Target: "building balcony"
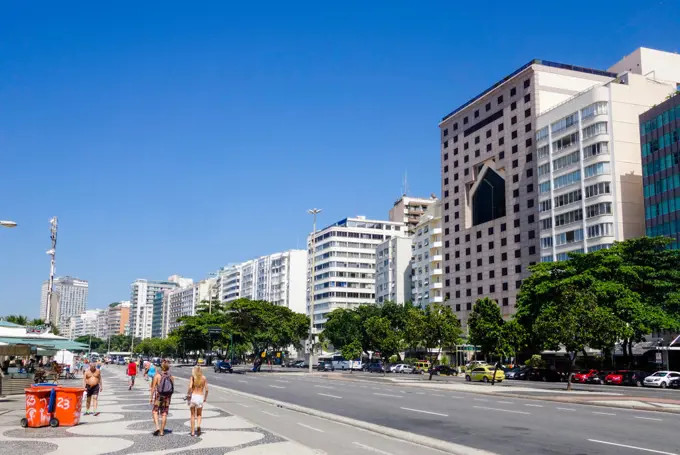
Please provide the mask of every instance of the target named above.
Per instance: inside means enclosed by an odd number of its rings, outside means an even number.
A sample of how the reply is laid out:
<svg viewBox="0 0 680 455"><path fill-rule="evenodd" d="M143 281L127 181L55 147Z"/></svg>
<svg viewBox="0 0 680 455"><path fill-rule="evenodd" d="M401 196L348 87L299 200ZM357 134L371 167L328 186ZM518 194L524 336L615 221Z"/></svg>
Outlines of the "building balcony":
<svg viewBox="0 0 680 455"><path fill-rule="evenodd" d="M443 297L441 296L434 296L429 299L431 303L443 303Z"/></svg>
<svg viewBox="0 0 680 455"><path fill-rule="evenodd" d="M443 244L444 243L440 240L436 240L438 241L431 242L430 247L432 249L438 248L442 248Z"/></svg>
<svg viewBox="0 0 680 455"><path fill-rule="evenodd" d="M435 235L441 235L443 231L442 232L442 228L437 227L432 229L432 233Z"/></svg>
<svg viewBox="0 0 680 455"><path fill-rule="evenodd" d="M443 283L439 282L435 282L430 286L434 289L442 289L443 287Z"/></svg>
<svg viewBox="0 0 680 455"><path fill-rule="evenodd" d="M443 270L440 268L436 268L438 269L432 269L431 271L431 275L434 276L439 276L443 275Z"/></svg>
<svg viewBox="0 0 680 455"><path fill-rule="evenodd" d="M430 261L433 262L441 262L443 258L444 257L440 254L438 254L430 257Z"/></svg>

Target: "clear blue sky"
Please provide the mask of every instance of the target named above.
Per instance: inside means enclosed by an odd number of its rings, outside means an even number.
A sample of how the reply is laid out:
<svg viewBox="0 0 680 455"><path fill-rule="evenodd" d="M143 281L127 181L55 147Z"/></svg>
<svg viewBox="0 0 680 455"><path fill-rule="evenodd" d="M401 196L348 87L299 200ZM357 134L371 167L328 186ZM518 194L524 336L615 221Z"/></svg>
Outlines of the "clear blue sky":
<svg viewBox="0 0 680 455"><path fill-rule="evenodd" d="M38 316L41 282L48 277L49 217L60 216L57 274L77 276L90 281L90 309L129 297L129 283L136 278L163 279L175 273L198 279L226 264L303 245L312 223L306 208L322 207L321 226L357 214L383 219L400 194L402 175L407 171L411 195L440 194L438 123L443 115L534 57L603 69L640 46L679 51L680 5L677 0L638 2L621 0L612 2L429 2L285 2L120 2L107 8L95 3L13 2L0 5L0 218L20 222L18 229L0 229L0 315L14 313Z"/></svg>

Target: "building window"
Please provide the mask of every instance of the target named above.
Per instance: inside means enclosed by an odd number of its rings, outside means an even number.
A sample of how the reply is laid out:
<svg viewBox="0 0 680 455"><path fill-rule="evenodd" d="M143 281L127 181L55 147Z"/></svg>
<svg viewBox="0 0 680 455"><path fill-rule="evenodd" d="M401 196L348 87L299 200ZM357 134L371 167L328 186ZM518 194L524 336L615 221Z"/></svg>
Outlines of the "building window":
<svg viewBox="0 0 680 455"><path fill-rule="evenodd" d="M530 208L534 207L534 199L532 198L530 199L528 199L527 203L527 207Z"/></svg>
<svg viewBox="0 0 680 455"><path fill-rule="evenodd" d="M504 158L504 151L501 151L499 154L499 160L503 160Z"/></svg>
<svg viewBox="0 0 680 455"><path fill-rule="evenodd" d="M526 187L527 194L528 193L532 193L534 189L534 188L533 184L528 184Z"/></svg>
<svg viewBox="0 0 680 455"><path fill-rule="evenodd" d="M491 279L495 278L495 272L494 270L490 270L489 273L489 278Z"/></svg>
<svg viewBox="0 0 680 455"><path fill-rule="evenodd" d="M489 286L489 291L490 293L494 293L495 291L495 284L494 286L493 284Z"/></svg>
<svg viewBox="0 0 680 455"><path fill-rule="evenodd" d="M524 88L526 88L530 87L530 79L528 79L524 81Z"/></svg>
<svg viewBox="0 0 680 455"><path fill-rule="evenodd" d="M526 103L530 102L531 97L530 94L526 94L524 97L524 102Z"/></svg>
<svg viewBox="0 0 680 455"><path fill-rule="evenodd" d="M505 252L504 251L501 255L501 260L503 261L507 261L507 253Z"/></svg>
<svg viewBox="0 0 680 455"><path fill-rule="evenodd" d="M464 158L464 163L467 163L469 161L469 157L467 154Z"/></svg>
<svg viewBox="0 0 680 455"><path fill-rule="evenodd" d="M530 246L529 249L529 253L530 255L534 255L536 252L535 246Z"/></svg>
<svg viewBox="0 0 680 455"><path fill-rule="evenodd" d="M476 248L478 253L482 252L482 245L477 245L477 247Z"/></svg>
<svg viewBox="0 0 680 455"><path fill-rule="evenodd" d="M512 117L511 118L511 125L515 125L517 122L517 118L518 117L514 116Z"/></svg>
<svg viewBox="0 0 680 455"><path fill-rule="evenodd" d="M534 169L530 168L526 170L526 176L528 177L532 177L533 175L533 170Z"/></svg>
<svg viewBox="0 0 680 455"><path fill-rule="evenodd" d="M520 226L520 221L519 219L515 219L513 223L513 225L515 228L519 228Z"/></svg>
<svg viewBox="0 0 680 455"><path fill-rule="evenodd" d="M510 95L511 97L516 95L516 89L514 86L510 91Z"/></svg>
<svg viewBox="0 0 680 455"><path fill-rule="evenodd" d="M489 142L486 146L486 151L489 152L491 151L492 147L492 146Z"/></svg>
<svg viewBox="0 0 680 455"><path fill-rule="evenodd" d="M475 151L475 157L479 157L480 155L480 150L478 149L476 150Z"/></svg>
<svg viewBox="0 0 680 455"><path fill-rule="evenodd" d="M500 137L498 141L498 145L500 146L504 145L504 137Z"/></svg>
<svg viewBox="0 0 680 455"><path fill-rule="evenodd" d="M518 160L516 159L512 161L512 168L517 168L518 166Z"/></svg>
<svg viewBox="0 0 680 455"><path fill-rule="evenodd" d="M499 96L498 96L497 100L497 104L499 104L499 105L503 103L503 96L501 95Z"/></svg>
<svg viewBox="0 0 680 455"><path fill-rule="evenodd" d="M516 265L515 268L515 273L521 273L522 269L521 271L521 265Z"/></svg>
<svg viewBox="0 0 680 455"><path fill-rule="evenodd" d="M507 282L503 282L502 285L502 289L503 291L507 291L509 288L508 284Z"/></svg>
<svg viewBox="0 0 680 455"><path fill-rule="evenodd" d="M489 241L488 244L488 249L490 250L494 249L494 243L493 241Z"/></svg>
<svg viewBox="0 0 680 455"><path fill-rule="evenodd" d="M466 247L465 253L468 257L471 253L471 249L468 247L467 249Z"/></svg>
<svg viewBox="0 0 680 455"><path fill-rule="evenodd" d="M486 138L490 138L491 136L491 130L487 130L486 133Z"/></svg>
<svg viewBox="0 0 680 455"><path fill-rule="evenodd" d="M469 148L469 143L467 142L465 143L464 144L464 150L468 150Z"/></svg>
<svg viewBox="0 0 680 455"><path fill-rule="evenodd" d="M456 277L455 279L455 283L456 285L460 285L460 277Z"/></svg>
<svg viewBox="0 0 680 455"><path fill-rule="evenodd" d="M530 239L534 239L535 237L535 230L530 230L528 233L528 238Z"/></svg>
<svg viewBox="0 0 680 455"><path fill-rule="evenodd" d="M517 106L517 102L512 102L510 108L511 106L511 111L512 111L516 110Z"/></svg>
<svg viewBox="0 0 680 455"><path fill-rule="evenodd" d="M503 123L499 123L498 126L498 132L502 132L504 129L504 125Z"/></svg>
<svg viewBox="0 0 680 455"><path fill-rule="evenodd" d="M518 145L513 145L512 148L512 154L514 154L518 153Z"/></svg>
<svg viewBox="0 0 680 455"><path fill-rule="evenodd" d="M464 117L463 122L463 124L468 124L468 117L466 117L468 116Z"/></svg>
<svg viewBox="0 0 680 455"><path fill-rule="evenodd" d="M525 147L530 147L532 144L532 140L533 139L530 138L526 139L525 143Z"/></svg>
<svg viewBox="0 0 680 455"><path fill-rule="evenodd" d="M503 305L505 307L509 305L509 301L508 297L504 297L503 299L502 297L502 307Z"/></svg>
<svg viewBox="0 0 680 455"><path fill-rule="evenodd" d="M482 295L483 293L483 287L478 287L477 289L477 293L478 295Z"/></svg>
<svg viewBox="0 0 680 455"><path fill-rule="evenodd" d="M480 258L478 258L477 261L477 266L480 267L483 265L482 259Z"/></svg>
<svg viewBox="0 0 680 455"><path fill-rule="evenodd" d="M513 130L515 131L512 131L511 135L511 139L516 139L518 136L517 130Z"/></svg>
<svg viewBox="0 0 680 455"><path fill-rule="evenodd" d="M466 292L466 296L470 297L472 295L472 291L471 289L467 289Z"/></svg>
<svg viewBox="0 0 680 455"><path fill-rule="evenodd" d="M455 292L455 298L460 298L460 291L458 290L456 291Z"/></svg>
<svg viewBox="0 0 680 455"><path fill-rule="evenodd" d="M461 307L460 304L456 304L455 307L456 312L460 312L461 311ZM458 294L457 298L458 297L460 297ZM458 293L459 294L459 291Z"/></svg>
<svg viewBox="0 0 680 455"><path fill-rule="evenodd" d="M479 281L483 280L483 276L482 272L478 272L477 276L477 280Z"/></svg>
<svg viewBox="0 0 680 455"><path fill-rule="evenodd" d="M448 130L446 127L443 132L443 136L448 136Z"/></svg>
<svg viewBox="0 0 680 455"><path fill-rule="evenodd" d="M485 107L485 109L486 111L490 111L491 107L491 103L487 103Z"/></svg>
<svg viewBox="0 0 680 455"><path fill-rule="evenodd" d="M515 250L514 254L515 258L520 258L521 256L521 250L517 249L518 250Z"/></svg>
<svg viewBox="0 0 680 455"><path fill-rule="evenodd" d="M527 133L531 131L531 125L530 123L525 125L525 133Z"/></svg>
<svg viewBox="0 0 680 455"><path fill-rule="evenodd" d="M520 205L518 204L514 204L513 208L513 212L516 213L518 213L520 210Z"/></svg>
<svg viewBox="0 0 680 455"><path fill-rule="evenodd" d="M471 275L466 275L466 283L471 283L472 279Z"/></svg>
<svg viewBox="0 0 680 455"><path fill-rule="evenodd" d="M458 126L457 122L453 124L453 129L455 132L458 128Z"/></svg>
<svg viewBox="0 0 680 455"><path fill-rule="evenodd" d="M495 257L493 256L489 256L488 259L489 264L494 264L495 260Z"/></svg>
<svg viewBox="0 0 680 455"><path fill-rule="evenodd" d="M500 227L501 232L507 231L506 230L506 223L502 223Z"/></svg>
<svg viewBox="0 0 680 455"><path fill-rule="evenodd" d="M448 165L447 164L444 168L444 173L448 173L449 169Z"/></svg>
<svg viewBox="0 0 680 455"><path fill-rule="evenodd" d="M446 141L444 141L444 148L448 148L449 144L448 140Z"/></svg>
<svg viewBox="0 0 680 455"><path fill-rule="evenodd" d="M477 118L479 117L479 110L475 110L474 113L474 117Z"/></svg>
<svg viewBox="0 0 680 455"><path fill-rule="evenodd" d="M466 305L466 310L470 311L472 308L472 304L471 302L467 302Z"/></svg>
<svg viewBox="0 0 680 455"><path fill-rule="evenodd" d="M478 136L476 136L474 140L475 145L476 144L479 144L480 142L480 137Z"/></svg>
<svg viewBox="0 0 680 455"><path fill-rule="evenodd" d="M519 243L521 240L521 235L519 234L515 234L514 237L514 241L515 243Z"/></svg>

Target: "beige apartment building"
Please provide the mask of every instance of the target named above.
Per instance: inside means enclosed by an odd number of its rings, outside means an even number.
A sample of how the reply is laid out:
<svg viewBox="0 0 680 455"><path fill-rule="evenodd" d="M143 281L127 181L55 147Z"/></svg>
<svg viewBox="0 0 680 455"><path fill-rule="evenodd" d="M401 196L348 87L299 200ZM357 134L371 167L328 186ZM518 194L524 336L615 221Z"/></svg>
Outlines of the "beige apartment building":
<svg viewBox="0 0 680 455"><path fill-rule="evenodd" d="M412 197L404 195L394 203L393 207L389 212L389 221L404 223L407 227L407 232L409 236L413 236L417 225L428 207L433 204L438 200L433 193L429 198L422 198Z"/></svg>

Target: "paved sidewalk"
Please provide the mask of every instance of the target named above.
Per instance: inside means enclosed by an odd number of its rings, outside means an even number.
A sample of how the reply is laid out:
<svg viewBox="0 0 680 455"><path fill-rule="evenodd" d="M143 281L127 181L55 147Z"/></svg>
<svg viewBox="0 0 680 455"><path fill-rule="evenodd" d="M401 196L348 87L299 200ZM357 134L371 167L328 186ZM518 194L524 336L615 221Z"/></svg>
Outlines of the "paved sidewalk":
<svg viewBox="0 0 680 455"><path fill-rule="evenodd" d="M202 437L190 437L190 411L183 399L185 383L178 383L168 417L165 436L154 437L151 432L155 429L148 400L148 383L139 375L134 391L128 391L127 382L121 369L103 367L104 390L100 395L99 416L82 416L80 425L73 427L26 429L20 428L19 421L24 415L24 399L20 396L0 400L0 442L1 452L16 455L63 455L139 454L150 455L174 453L204 455L232 453L240 455L279 454L311 455L320 453L284 438L209 404L203 408Z"/></svg>

